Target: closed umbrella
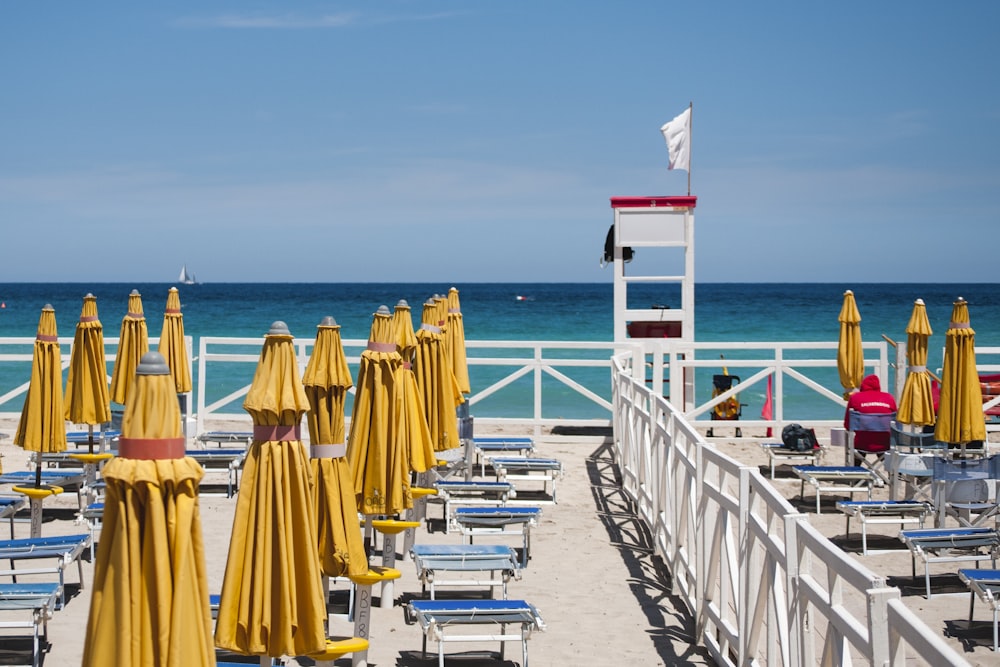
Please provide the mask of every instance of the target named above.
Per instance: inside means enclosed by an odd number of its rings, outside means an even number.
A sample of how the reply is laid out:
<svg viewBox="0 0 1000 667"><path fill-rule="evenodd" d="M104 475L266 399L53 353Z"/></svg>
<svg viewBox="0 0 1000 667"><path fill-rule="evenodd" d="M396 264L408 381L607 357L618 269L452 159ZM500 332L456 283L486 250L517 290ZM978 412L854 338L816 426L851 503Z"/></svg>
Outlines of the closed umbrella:
<svg viewBox="0 0 1000 667"><path fill-rule="evenodd" d="M110 388L110 399L116 403L124 404L129 393L129 388L135 376L136 369L142 357L149 350L147 326L140 293L133 289L128 298L128 310L122 321L119 341Z"/></svg>
<svg viewBox="0 0 1000 667"><path fill-rule="evenodd" d="M42 454L65 451L66 443L60 347L58 342L55 310L47 303L41 311L34 347L30 380L14 441L26 450L36 453L36 466L35 483L33 487L13 487L17 491L25 494L30 498L31 512L31 537L39 537L41 530L42 500L45 496L61 492L60 488L41 485Z"/></svg>
<svg viewBox="0 0 1000 667"><path fill-rule="evenodd" d="M986 437L985 418L982 408L982 393L976 366L975 351L975 332L971 326L967 302L961 297L954 303L949 328L947 332L937 420L935 430L935 440L952 444L963 444L984 441Z"/></svg>
<svg viewBox="0 0 1000 667"><path fill-rule="evenodd" d="M393 327L397 350L401 356L402 362L397 372L396 379L401 388L401 435L406 449L409 468L411 472L424 473L436 464L432 439L412 364L417 345L417 341L413 327L411 310L406 300L400 300L395 306L393 314Z"/></svg>
<svg viewBox="0 0 1000 667"><path fill-rule="evenodd" d="M366 515L395 515L413 506L406 457L399 434L399 404L401 400L401 388L396 380L396 373L402 362L395 344L391 313L386 305L379 307L373 318L367 348L362 352L353 407L347 453L352 472L359 511Z"/></svg>
<svg viewBox="0 0 1000 667"><path fill-rule="evenodd" d="M66 450L66 440L60 345L58 341L55 311L51 305L46 304L41 312L34 345L31 375L14 441L24 449L38 454L36 486L40 486L41 454L61 452Z"/></svg>
<svg viewBox="0 0 1000 667"><path fill-rule="evenodd" d="M103 328L98 316L97 298L89 293L84 297L80 318L76 328L73 347L71 353L65 396L66 409L65 418L70 422L88 425L88 435L89 453L93 453L93 427L111 421L111 415Z"/></svg>
<svg viewBox="0 0 1000 667"><path fill-rule="evenodd" d="M449 291L447 299L447 314L448 326L446 334L448 338L453 370L460 390L464 394L469 394L471 390L467 360L464 323L459 296L458 288L452 287Z"/></svg>
<svg viewBox="0 0 1000 667"><path fill-rule="evenodd" d="M443 318L439 317L439 307L433 298L424 303L421 326L415 333L418 342L415 357L415 373L433 443L434 450L438 452L458 447L460 443L458 430L456 408L464 401L453 372L441 323Z"/></svg>
<svg viewBox="0 0 1000 667"><path fill-rule="evenodd" d="M169 368L179 401L184 405L180 417L183 431L186 420L186 403L183 398L192 391L192 383L185 340L183 315L181 309L179 293L176 287L171 287L168 293L158 350L164 357Z"/></svg>
<svg viewBox="0 0 1000 667"><path fill-rule="evenodd" d="M928 341L932 331L926 311L926 307L922 299L916 299L906 331L907 335L907 354L908 370L898 406L897 419L900 423L916 426L931 425L935 423L935 418L930 373L926 366L928 355Z"/></svg>
<svg viewBox="0 0 1000 667"><path fill-rule="evenodd" d="M859 388L864 375L864 360L860 327L861 317L857 307L854 295L850 289L844 292L843 304L838 318L840 326L837 355L837 364L841 385L845 388L844 397L846 398Z"/></svg>
<svg viewBox="0 0 1000 667"><path fill-rule="evenodd" d="M105 665L171 667L182 665L216 665L198 490L204 471L196 460L186 456L174 384L163 356L151 351L141 358L124 412L118 456L105 465L103 475L106 485L102 529L94 567L93 590L84 646L83 667Z"/></svg>
<svg viewBox="0 0 1000 667"><path fill-rule="evenodd" d="M325 646L325 608L317 547L316 511L313 504L311 472L307 452L301 440L300 423L309 406L298 371L293 339L285 322L274 322L265 339L254 378L243 406L253 419L253 439L244 464L243 482L239 490L221 594L215 637L218 647L243 654L276 657L284 655L307 655L320 652Z"/></svg>
<svg viewBox="0 0 1000 667"><path fill-rule="evenodd" d="M354 384L343 349L339 327L333 317L325 317L318 326L315 344L303 377L303 383L310 407L307 419L310 435L311 466L314 479L313 495L317 518L319 555L323 574L329 577L360 575L367 572L368 566L359 521L350 468L347 462L344 411L347 392Z"/></svg>

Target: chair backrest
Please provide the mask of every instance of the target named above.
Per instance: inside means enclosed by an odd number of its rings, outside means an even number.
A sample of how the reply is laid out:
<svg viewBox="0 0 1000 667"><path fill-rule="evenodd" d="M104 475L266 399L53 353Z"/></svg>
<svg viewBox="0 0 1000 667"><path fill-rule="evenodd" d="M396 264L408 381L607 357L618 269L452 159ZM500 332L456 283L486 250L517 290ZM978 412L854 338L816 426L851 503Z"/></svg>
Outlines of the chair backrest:
<svg viewBox="0 0 1000 667"><path fill-rule="evenodd" d="M990 486L986 479L960 479L951 484L946 493L946 502L951 503L985 503L989 501L991 496L990 490Z"/></svg>
<svg viewBox="0 0 1000 667"><path fill-rule="evenodd" d="M858 431L875 432L890 432L892 423L896 420L896 412L884 413L864 413L854 410L850 410L848 417L848 430L854 432Z"/></svg>
<svg viewBox="0 0 1000 667"><path fill-rule="evenodd" d="M990 478L995 470L1000 467L1000 463L995 462L993 457L988 458L958 459L953 460L942 457L934 457L933 476L936 481L946 481L951 482L961 480Z"/></svg>
<svg viewBox="0 0 1000 667"><path fill-rule="evenodd" d="M925 432L904 430L897 422L893 421L890 428L890 445L895 448L901 448L918 451L936 449L942 449L947 445L936 441L934 431Z"/></svg>

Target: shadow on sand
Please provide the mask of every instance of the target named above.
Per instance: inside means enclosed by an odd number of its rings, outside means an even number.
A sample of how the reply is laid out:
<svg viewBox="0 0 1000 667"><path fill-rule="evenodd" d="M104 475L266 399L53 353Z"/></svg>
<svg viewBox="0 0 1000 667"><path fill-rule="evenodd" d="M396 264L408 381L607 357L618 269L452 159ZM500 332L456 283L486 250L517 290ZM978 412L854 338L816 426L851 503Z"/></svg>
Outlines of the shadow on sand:
<svg viewBox="0 0 1000 667"><path fill-rule="evenodd" d="M665 665L714 665L707 651L695 642L695 620L688 612L682 600L670 592L670 575L660 559L653 552L651 536L645 526L636 515L631 501L625 496L615 473L610 444L604 444L587 458L587 469L597 513L608 533L611 543L616 546L631 578L630 588L649 623L651 638ZM687 646L683 651L678 652L678 646Z"/></svg>

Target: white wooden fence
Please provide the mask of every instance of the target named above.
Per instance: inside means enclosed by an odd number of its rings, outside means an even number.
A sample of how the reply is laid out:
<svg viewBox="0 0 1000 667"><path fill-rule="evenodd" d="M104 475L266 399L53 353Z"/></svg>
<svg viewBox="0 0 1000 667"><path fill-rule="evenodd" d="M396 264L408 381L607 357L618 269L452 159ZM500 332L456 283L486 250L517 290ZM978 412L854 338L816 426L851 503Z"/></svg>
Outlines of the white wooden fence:
<svg viewBox="0 0 1000 667"><path fill-rule="evenodd" d="M655 550L670 572L674 594L684 601L696 621L698 638L719 665L840 665L857 663L877 665L964 665L969 664L901 603L900 592L833 545L781 496L755 466L745 466L708 445L684 414L634 376L634 362L644 362L644 355L624 353L613 358L614 452L625 492L652 535Z"/></svg>

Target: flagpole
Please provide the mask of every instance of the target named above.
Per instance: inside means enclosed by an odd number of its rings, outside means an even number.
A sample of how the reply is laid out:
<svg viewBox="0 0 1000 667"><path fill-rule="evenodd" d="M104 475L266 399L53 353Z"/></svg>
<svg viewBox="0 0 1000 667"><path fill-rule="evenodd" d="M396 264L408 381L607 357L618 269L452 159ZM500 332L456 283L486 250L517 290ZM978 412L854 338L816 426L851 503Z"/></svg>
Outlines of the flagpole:
<svg viewBox="0 0 1000 667"><path fill-rule="evenodd" d="M689 197L691 194L691 162L693 153L692 149L693 139L693 101L689 101L689 114L690 124L689 129L690 135L689 135L688 158L687 183L687 193Z"/></svg>

